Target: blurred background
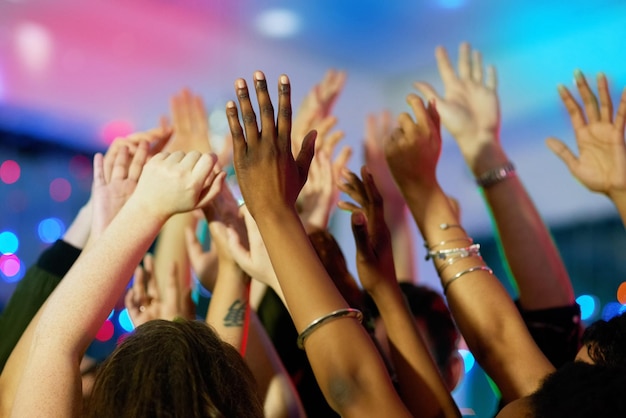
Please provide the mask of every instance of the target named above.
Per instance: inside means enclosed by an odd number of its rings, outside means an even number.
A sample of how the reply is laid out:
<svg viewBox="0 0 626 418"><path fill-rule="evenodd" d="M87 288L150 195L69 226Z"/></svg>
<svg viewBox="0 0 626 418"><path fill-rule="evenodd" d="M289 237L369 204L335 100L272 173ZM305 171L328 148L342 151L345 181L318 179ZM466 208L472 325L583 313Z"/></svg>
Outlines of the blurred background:
<svg viewBox="0 0 626 418"><path fill-rule="evenodd" d="M416 1L332 0L202 0L0 0L0 271L0 310L9 298L18 281L44 248L61 236L90 193L92 153L105 150L114 137L156 126L160 116L168 113L170 97L185 86L202 95L210 111L213 134L218 141L225 133L224 103L234 97L233 82L238 76L250 79L254 70L263 69L271 83L282 73L290 75L296 105L329 67L347 71L347 85L334 110L339 122L355 152L349 167L354 170L362 164L361 144L366 114L388 108L396 114L407 109L404 98L416 80L426 80L442 91L434 57L434 47L444 45L455 62L459 43L466 40L482 52L484 62L497 67L502 111L502 140L520 175L557 241L572 277L585 321L608 317L625 309L616 299L617 288L626 278L624 229L608 199L588 192L572 178L566 168L543 144L548 135L559 137L576 149L569 119L555 89L559 82L573 88L573 70L580 69L593 81L597 72L606 72L614 100L626 84L626 3L619 0L569 1L425 0ZM507 276L499 261L488 214L472 178L450 137L446 135L439 172L444 188L461 202L464 225L483 245L483 253L501 279ZM487 417L493 409L493 388L467 355L465 381L455 394L461 406ZM352 267L354 248L346 214L338 213L331 224ZM104 344L124 332L125 312L113 312L102 338ZM421 281L439 288L432 266L420 262Z"/></svg>

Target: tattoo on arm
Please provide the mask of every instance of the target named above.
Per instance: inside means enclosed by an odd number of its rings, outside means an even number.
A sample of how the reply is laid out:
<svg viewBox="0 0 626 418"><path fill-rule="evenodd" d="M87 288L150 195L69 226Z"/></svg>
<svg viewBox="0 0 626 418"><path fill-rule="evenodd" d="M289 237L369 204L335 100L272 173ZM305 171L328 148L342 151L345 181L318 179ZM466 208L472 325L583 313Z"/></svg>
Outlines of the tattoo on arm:
<svg viewBox="0 0 626 418"><path fill-rule="evenodd" d="M238 299L233 302L233 304L229 307L228 312L224 318L224 327L241 327L244 323L245 313L247 305L246 301Z"/></svg>

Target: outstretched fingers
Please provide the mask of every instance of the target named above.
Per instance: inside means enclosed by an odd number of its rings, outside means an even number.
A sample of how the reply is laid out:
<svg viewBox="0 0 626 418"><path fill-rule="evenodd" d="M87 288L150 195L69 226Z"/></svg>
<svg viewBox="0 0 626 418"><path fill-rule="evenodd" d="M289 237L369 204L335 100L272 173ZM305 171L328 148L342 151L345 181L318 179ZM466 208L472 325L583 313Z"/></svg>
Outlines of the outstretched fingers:
<svg viewBox="0 0 626 418"><path fill-rule="evenodd" d="M586 79L580 70L576 70L574 73L575 79L576 84L582 99L586 114L588 122L591 123L596 122L600 120L600 112L598 106L598 101L592 91L588 84Z"/></svg>
<svg viewBox="0 0 626 418"><path fill-rule="evenodd" d="M611 123L613 116L613 106L609 91L607 78L604 73L599 73L597 77L598 90L598 94L600 105L600 121L605 122Z"/></svg>
<svg viewBox="0 0 626 418"><path fill-rule="evenodd" d="M559 140L551 137L546 140L546 144L551 151L563 161L571 172L573 173L577 164L578 164L578 159L567 146L566 144Z"/></svg>
<svg viewBox="0 0 626 418"><path fill-rule="evenodd" d="M581 108L579 104L576 101L571 93L565 86L560 84L558 87L558 91L561 98L569 114L572 125L575 131L576 131L585 126L586 122Z"/></svg>
<svg viewBox="0 0 626 418"><path fill-rule="evenodd" d="M279 92L278 111L277 121L276 125L278 138L277 139L279 148L286 153L291 151L292 108L291 99L291 88L289 79L287 75L283 74L279 77L278 94ZM309 132L303 139L303 147L310 134ZM298 159L302 153L302 148L301 148ZM297 137L295 141L299 140Z"/></svg>
<svg viewBox="0 0 626 418"><path fill-rule="evenodd" d="M251 145L255 145L260 138L259 133L256 116L251 101L248 88L245 79L240 78L235 81L235 88L238 100L244 127L246 141Z"/></svg>

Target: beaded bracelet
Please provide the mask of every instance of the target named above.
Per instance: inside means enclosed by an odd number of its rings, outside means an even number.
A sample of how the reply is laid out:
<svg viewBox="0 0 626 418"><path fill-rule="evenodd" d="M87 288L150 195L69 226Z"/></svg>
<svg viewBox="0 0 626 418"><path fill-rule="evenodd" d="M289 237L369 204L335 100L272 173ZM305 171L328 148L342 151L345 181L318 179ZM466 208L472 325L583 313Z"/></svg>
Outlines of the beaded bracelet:
<svg viewBox="0 0 626 418"><path fill-rule="evenodd" d="M455 281L464 275L475 271L485 271L489 273L489 274L493 274L493 270L488 267L483 265L479 266L477 266L471 267L465 270L461 271L456 274L446 282L443 286L443 291L444 295L446 294L449 287L451 283Z"/></svg>
<svg viewBox="0 0 626 418"><path fill-rule="evenodd" d="M351 308L345 308L334 311L319 318L313 321L301 332L297 338L297 347L304 350L304 342L313 332L324 324L340 318L348 317L349 318L355 318L362 323L363 315L360 310Z"/></svg>

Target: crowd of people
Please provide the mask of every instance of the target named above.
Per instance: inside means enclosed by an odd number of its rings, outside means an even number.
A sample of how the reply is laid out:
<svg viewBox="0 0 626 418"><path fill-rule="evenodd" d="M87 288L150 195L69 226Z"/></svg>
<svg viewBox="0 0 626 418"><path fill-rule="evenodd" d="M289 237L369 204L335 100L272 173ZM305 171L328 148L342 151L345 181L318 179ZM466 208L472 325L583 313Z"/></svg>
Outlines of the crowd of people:
<svg viewBox="0 0 626 418"><path fill-rule="evenodd" d="M289 76L279 76L276 101L262 71L255 72L250 82L240 77L233 82L236 99L225 105L231 139L223 150L213 149L203 99L186 89L172 98L170 119L162 119L157 128L116 139L104 154L94 154L92 194L62 238L45 250L26 273L0 317L0 417L71 416L108 417L456 417L462 415L451 394L464 372L457 349L461 338L502 394L497 417L626 416L626 315L583 327L570 278L549 232L500 141L500 112L495 68L483 68L481 54L465 42L460 45L456 68L442 46L435 53L444 93L421 80L406 98L408 110L395 118L388 112L367 116L363 143L365 162L358 174L347 168L353 150L342 144L333 107L346 81L346 73L330 70L293 112ZM615 111L605 75L598 74L596 95L581 72L574 73L581 102L563 85L557 90L570 116L578 150L574 151L553 137L545 143L583 186L610 199L626 225L626 89ZM483 194L507 264L520 292L514 301L480 255L480 249L462 225L461 203L446 194L437 178L442 126L450 132ZM122 299L136 328L101 363L84 354L106 317ZM328 227L336 207L349 212L356 250L356 278L349 270L340 247ZM443 292L418 284L415 259L431 259ZM212 294L207 314L199 315L191 298L192 274ZM425 243L420 251L412 240L411 222L415 223ZM211 247L196 234L198 222L206 222ZM232 165L236 174L236 194L225 172Z"/></svg>

